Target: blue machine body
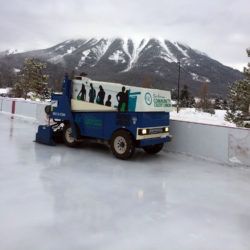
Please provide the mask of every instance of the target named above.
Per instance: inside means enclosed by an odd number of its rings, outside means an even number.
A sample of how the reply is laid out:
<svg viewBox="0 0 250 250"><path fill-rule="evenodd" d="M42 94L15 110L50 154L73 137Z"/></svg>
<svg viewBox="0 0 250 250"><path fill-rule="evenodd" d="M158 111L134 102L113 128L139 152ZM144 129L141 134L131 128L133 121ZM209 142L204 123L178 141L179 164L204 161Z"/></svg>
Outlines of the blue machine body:
<svg viewBox="0 0 250 250"><path fill-rule="evenodd" d="M37 142L45 144L55 146L56 144L54 140L53 139L53 130L51 126L47 125L39 125L37 134L36 135L36 142Z"/></svg>
<svg viewBox="0 0 250 250"><path fill-rule="evenodd" d="M133 135L136 139L139 127L141 129L151 127L162 127L169 126L169 114L164 112L155 113L153 112L116 112L98 112L92 113L73 113L74 120L77 125L80 129L81 135L86 136L99 138L109 140L114 132L119 129L125 129L131 132L132 136ZM140 145L143 146L165 142L169 140L169 136L165 138L161 138L147 139L140 140Z"/></svg>
<svg viewBox="0 0 250 250"><path fill-rule="evenodd" d="M101 139L110 140L111 136L116 130L123 129L128 130L132 134L135 139L138 137L138 129L149 128L169 127L169 112L96 112L72 112L70 107L71 95L71 81L66 77L63 84L63 94L52 94L50 117L52 118L70 122L73 135L76 139L80 132L80 136L83 136ZM148 138L137 140L139 146L146 146L170 141L170 135L153 138ZM38 138L40 132L44 132L44 128L39 127ZM47 127L47 134L51 133L50 129Z"/></svg>

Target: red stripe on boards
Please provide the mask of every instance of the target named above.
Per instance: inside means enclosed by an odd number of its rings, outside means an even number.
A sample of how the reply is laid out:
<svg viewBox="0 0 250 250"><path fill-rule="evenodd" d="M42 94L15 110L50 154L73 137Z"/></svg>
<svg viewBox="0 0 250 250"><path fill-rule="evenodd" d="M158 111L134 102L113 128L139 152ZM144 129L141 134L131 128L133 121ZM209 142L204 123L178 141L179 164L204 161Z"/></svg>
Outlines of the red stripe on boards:
<svg viewBox="0 0 250 250"><path fill-rule="evenodd" d="M12 101L12 114L15 114L15 105L16 101Z"/></svg>

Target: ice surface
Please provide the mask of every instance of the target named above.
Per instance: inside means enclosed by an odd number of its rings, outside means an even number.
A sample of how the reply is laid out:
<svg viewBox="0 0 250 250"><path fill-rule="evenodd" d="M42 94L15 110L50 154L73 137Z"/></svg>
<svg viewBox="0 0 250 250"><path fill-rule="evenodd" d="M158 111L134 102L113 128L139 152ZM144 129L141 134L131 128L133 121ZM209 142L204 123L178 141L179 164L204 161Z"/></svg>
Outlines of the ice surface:
<svg viewBox="0 0 250 250"><path fill-rule="evenodd" d="M189 249L206 250L210 249L245 250L250 248L249 234L250 230L250 202L249 198L250 186L250 169L241 167L230 167L200 160L189 157L163 152L156 156L150 156L139 150L131 161L122 161L114 158L106 146L87 143L80 148L74 149L59 144L55 147L38 144L33 142L37 128L36 124L0 114L0 152L1 156L0 169L0 249L9 250L16 249L20 250L33 249L39 250L50 249L56 250L81 249L107 249L112 250L143 249Z"/></svg>

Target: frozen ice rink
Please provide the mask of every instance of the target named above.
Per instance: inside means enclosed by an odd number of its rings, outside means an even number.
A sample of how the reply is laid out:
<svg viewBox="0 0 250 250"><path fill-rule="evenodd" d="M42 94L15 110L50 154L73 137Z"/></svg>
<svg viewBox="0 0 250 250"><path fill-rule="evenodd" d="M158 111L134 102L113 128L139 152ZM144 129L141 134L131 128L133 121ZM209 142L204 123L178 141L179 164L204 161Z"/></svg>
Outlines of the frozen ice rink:
<svg viewBox="0 0 250 250"><path fill-rule="evenodd" d="M207 249L250 250L250 168L221 165L181 155L164 152L152 157L139 150L130 161L122 161L114 158L107 146L88 143L77 149L68 148L62 144L55 147L33 143L38 124L18 118L11 119L9 115L0 114L0 250L7 250L59 250L106 249L111 250L156 249L171 250L180 249L201 250Z"/></svg>

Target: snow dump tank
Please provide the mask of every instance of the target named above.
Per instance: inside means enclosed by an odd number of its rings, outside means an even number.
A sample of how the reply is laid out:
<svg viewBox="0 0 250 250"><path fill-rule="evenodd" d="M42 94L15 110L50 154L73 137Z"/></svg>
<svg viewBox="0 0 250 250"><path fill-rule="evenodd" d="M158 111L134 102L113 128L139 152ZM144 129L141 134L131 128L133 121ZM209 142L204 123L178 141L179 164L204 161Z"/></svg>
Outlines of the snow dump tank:
<svg viewBox="0 0 250 250"><path fill-rule="evenodd" d="M170 112L172 108L171 103L171 96L170 91L166 91L155 89L150 89L119 84L120 83L114 83L98 81L94 81L86 77L78 77L72 81L72 92L71 107L72 111L79 112L105 112L120 111L127 112L125 111L136 112Z"/></svg>

